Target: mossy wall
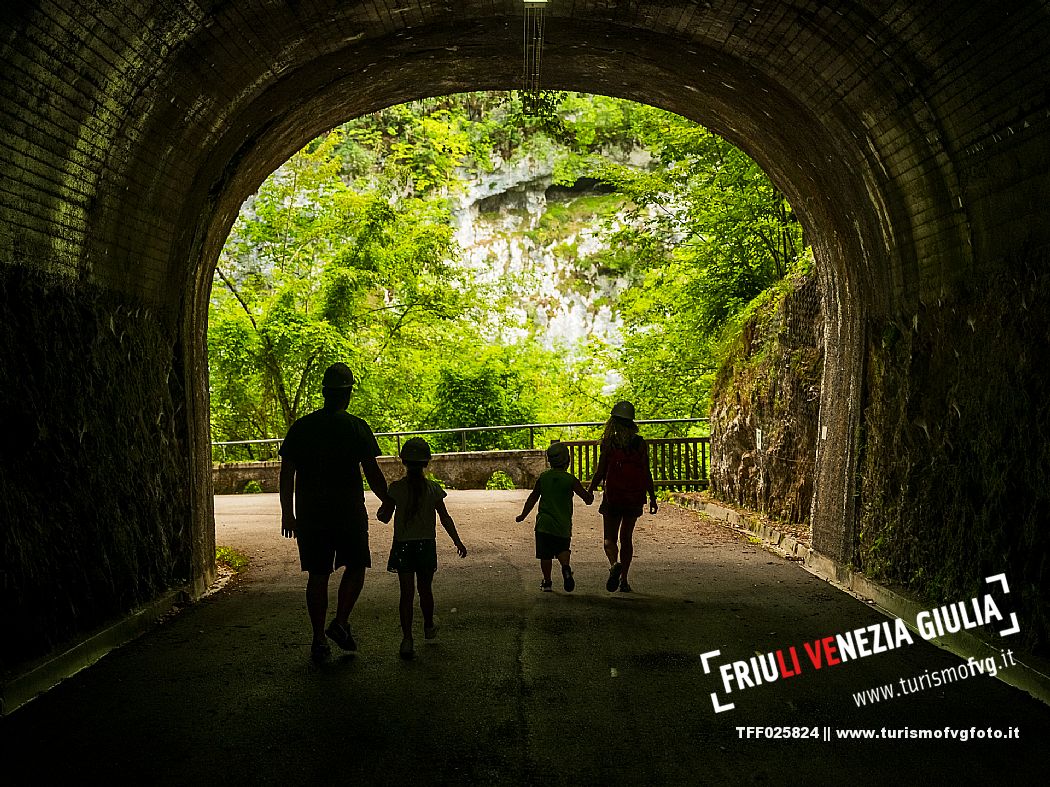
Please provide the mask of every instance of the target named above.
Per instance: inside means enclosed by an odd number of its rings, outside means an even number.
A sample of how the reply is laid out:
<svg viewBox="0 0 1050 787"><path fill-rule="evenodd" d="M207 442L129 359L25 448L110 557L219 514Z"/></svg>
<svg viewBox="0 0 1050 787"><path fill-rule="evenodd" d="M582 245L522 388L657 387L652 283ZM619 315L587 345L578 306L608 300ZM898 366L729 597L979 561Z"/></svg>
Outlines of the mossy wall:
<svg viewBox="0 0 1050 787"><path fill-rule="evenodd" d="M153 310L84 284L56 278L18 266L0 266L0 436L0 614L5 626L0 642L0 672L44 654L190 579L190 524L183 415L175 409L183 399L173 357L174 335L171 323Z"/></svg>
<svg viewBox="0 0 1050 787"><path fill-rule="evenodd" d="M1045 255L1011 264L995 276L961 290L955 297L928 304L909 320L871 323L865 375L866 404L863 413L860 499L855 564L867 577L905 587L934 602L963 600L984 591L984 577L1005 571L1010 582L1012 610L1019 613L1025 647L1046 653L1050 639L1050 516L1050 276Z"/></svg>
<svg viewBox="0 0 1050 787"><path fill-rule="evenodd" d="M711 493L721 500L757 511L786 522L808 522L813 493L813 471L823 363L821 298L815 272L787 278L773 293L751 309L719 370L711 395Z"/></svg>

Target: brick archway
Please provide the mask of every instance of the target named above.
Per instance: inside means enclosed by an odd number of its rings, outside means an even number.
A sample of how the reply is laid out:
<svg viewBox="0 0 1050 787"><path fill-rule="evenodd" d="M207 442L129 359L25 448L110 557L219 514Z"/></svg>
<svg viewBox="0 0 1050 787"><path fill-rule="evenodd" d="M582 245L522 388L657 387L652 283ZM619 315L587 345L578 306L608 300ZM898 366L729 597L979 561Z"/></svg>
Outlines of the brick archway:
<svg viewBox="0 0 1050 787"><path fill-rule="evenodd" d="M111 595L82 620L54 611L42 624L52 627L27 653L130 606L181 579L206 584L213 546L207 441L206 304L214 262L243 199L278 165L309 139L344 120L404 100L465 90L514 88L520 76L521 5L514 0L384 6L369 2L143 3L124 8L60 0L20 4L0 21L4 89L0 117L0 250L5 266L4 305L15 310L0 351L11 376L7 404L20 399L11 423L23 446L10 452L12 468L41 452L74 454L92 432L90 409L44 429L50 406L37 395L42 386L72 400L86 378L99 396L126 397L118 381L140 377L144 402L155 394L166 401L155 421L147 406L110 408L120 440L136 444L156 477L119 486L121 496L151 499L153 508L129 505L131 558L107 544L88 556L133 574L154 542L177 557L149 566L147 583L89 577L61 592ZM1050 18L1041 4L1025 3L1007 15L963 2L949 15L930 7L861 3L551 2L543 62L547 86L625 97L666 108L703 123L749 152L784 190L807 226L830 297L814 517L815 544L831 557L849 561L854 550L863 409L883 395L866 372L878 325L904 325L933 309L956 308L980 277L1050 245L1047 106ZM88 481L71 471L59 515L44 512L54 502L27 476L17 478L29 491L4 492L5 512L61 529L94 515L77 490ZM59 340L36 316L58 293L79 316ZM100 434L92 465L115 476L128 470L114 441ZM45 355L57 346L70 356L59 371L24 354ZM935 346L919 343L934 367L946 363ZM149 521L163 511L180 520L157 530ZM157 334L126 354L121 335L138 338Z"/></svg>

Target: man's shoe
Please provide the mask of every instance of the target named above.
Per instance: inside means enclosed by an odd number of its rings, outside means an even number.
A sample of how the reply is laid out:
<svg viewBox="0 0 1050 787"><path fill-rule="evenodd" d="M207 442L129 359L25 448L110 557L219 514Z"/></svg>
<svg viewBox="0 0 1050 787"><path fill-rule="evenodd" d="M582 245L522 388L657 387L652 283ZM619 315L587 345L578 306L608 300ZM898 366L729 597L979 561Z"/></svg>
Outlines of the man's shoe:
<svg viewBox="0 0 1050 787"><path fill-rule="evenodd" d="M619 591L626 593L632 592L632 589L626 579L623 579L619 584Z"/></svg>
<svg viewBox="0 0 1050 787"><path fill-rule="evenodd" d="M437 634L438 627L435 625L428 627L424 627L424 639L430 640L436 638Z"/></svg>
<svg viewBox="0 0 1050 787"><path fill-rule="evenodd" d="M331 647L326 643L314 643L311 647L311 659L316 663L320 663L326 661L331 654Z"/></svg>
<svg viewBox="0 0 1050 787"><path fill-rule="evenodd" d="M414 645L412 637L404 637L401 643L399 651L400 658L408 660L414 658Z"/></svg>
<svg viewBox="0 0 1050 787"><path fill-rule="evenodd" d="M552 580L548 579L542 579L540 587L543 592L552 592Z"/></svg>
<svg viewBox="0 0 1050 787"><path fill-rule="evenodd" d="M617 562L610 567L608 581L607 579L606 588L608 592L616 592L622 570L621 564Z"/></svg>
<svg viewBox="0 0 1050 787"><path fill-rule="evenodd" d="M357 645L348 626L344 626L333 620L326 630L326 635L336 643L341 649L352 652L357 650Z"/></svg>
<svg viewBox="0 0 1050 787"><path fill-rule="evenodd" d="M576 584L574 579L572 570L570 566L567 565L562 567L562 571L564 584L564 590L571 593L574 589Z"/></svg>

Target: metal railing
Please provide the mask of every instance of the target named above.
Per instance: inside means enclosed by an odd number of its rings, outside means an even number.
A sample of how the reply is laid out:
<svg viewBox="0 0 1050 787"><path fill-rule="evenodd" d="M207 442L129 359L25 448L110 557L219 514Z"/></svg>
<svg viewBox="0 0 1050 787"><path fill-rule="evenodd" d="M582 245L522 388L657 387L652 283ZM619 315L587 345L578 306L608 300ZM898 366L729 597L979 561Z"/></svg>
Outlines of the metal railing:
<svg viewBox="0 0 1050 787"><path fill-rule="evenodd" d="M438 435L453 435L457 437L458 450L464 452L470 450L493 450L482 448L469 448L468 435L476 433L509 432L528 432L527 448L534 449L537 444L537 436L550 437L550 432L605 427L605 421L592 421L539 424L526 424L385 432L374 433L382 445L392 440L395 447L390 455L396 455L400 450L403 438L415 436ZM213 462L227 463L230 453L241 454L233 461L263 461L276 459L282 438L231 441L217 441L212 443ZM635 422L640 426L683 424L706 424L709 419L703 418L642 419ZM567 441L564 434L557 434L554 439ZM651 443L664 438L646 438ZM674 438L679 439L707 439L703 438Z"/></svg>
<svg viewBox="0 0 1050 787"><path fill-rule="evenodd" d="M650 467L656 488L677 491L690 489L707 488L709 479L709 437L678 437L674 438L647 438ZM570 450L570 469L584 483L589 482L596 472L600 451L600 440L582 440L578 441L564 441Z"/></svg>

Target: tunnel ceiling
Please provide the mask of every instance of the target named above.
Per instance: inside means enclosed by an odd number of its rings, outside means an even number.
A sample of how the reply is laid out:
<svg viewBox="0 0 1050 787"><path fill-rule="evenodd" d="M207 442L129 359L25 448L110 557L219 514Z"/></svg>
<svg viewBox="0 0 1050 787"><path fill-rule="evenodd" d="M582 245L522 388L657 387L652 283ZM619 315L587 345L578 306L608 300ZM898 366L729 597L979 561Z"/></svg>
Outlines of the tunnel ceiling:
<svg viewBox="0 0 1050 787"><path fill-rule="evenodd" d="M175 309L190 290L201 291L241 202L281 162L315 135L350 118L400 101L467 90L515 88L521 76L522 0L447 2L95 2L16 3L6 14L0 60L4 65L2 170L8 196L2 204L4 257L91 280ZM872 309L903 308L967 269L982 239L974 236L973 217L996 184L969 191L959 171L972 172L985 149L1045 121L1045 87L1015 75L1046 63L1040 39L1048 29L1047 14L1037 3L1004 14L986 4L928 4L861 2L635 2L550 0L543 63L543 86L621 96L667 108L711 127L756 157L788 195L816 241L818 256L851 298L864 298ZM1001 87L1007 77L1017 80L1007 97Z"/></svg>

